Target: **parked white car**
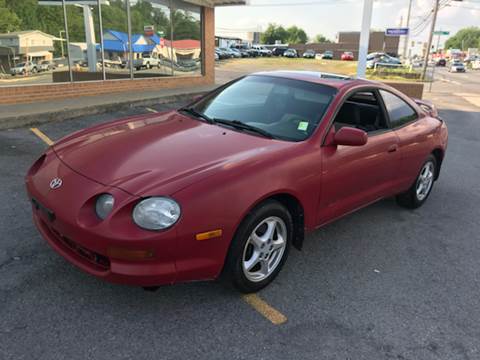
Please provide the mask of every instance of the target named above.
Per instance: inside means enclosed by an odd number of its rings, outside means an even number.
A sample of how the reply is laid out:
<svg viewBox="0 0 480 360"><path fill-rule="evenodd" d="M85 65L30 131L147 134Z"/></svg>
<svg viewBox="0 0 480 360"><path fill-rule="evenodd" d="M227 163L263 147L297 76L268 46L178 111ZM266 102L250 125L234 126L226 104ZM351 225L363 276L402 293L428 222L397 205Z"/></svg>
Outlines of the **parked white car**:
<svg viewBox="0 0 480 360"><path fill-rule="evenodd" d="M263 46L259 45L253 45L252 48L253 49L257 51L260 55L261 56L268 56L268 57L272 56L272 52L273 51L269 50Z"/></svg>
<svg viewBox="0 0 480 360"><path fill-rule="evenodd" d="M142 53L142 58L136 59L133 60L133 66L137 71L143 68L148 69L150 69L154 67L160 67L160 60L156 57L149 53Z"/></svg>
<svg viewBox="0 0 480 360"><path fill-rule="evenodd" d="M450 72L466 72L466 68L463 62L455 60L455 61L452 62L448 70Z"/></svg>
<svg viewBox="0 0 480 360"><path fill-rule="evenodd" d="M15 66L10 69L10 72L12 76L19 75L24 75L28 73L30 74L35 73L37 73L38 70L37 65L29 61L28 62L24 62L16 64Z"/></svg>

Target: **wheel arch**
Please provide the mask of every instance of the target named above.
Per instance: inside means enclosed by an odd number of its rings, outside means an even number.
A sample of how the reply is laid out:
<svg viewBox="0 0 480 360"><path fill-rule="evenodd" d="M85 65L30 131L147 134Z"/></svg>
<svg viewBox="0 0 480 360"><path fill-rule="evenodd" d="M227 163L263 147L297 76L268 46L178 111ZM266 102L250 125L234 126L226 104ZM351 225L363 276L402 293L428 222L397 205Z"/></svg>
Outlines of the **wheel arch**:
<svg viewBox="0 0 480 360"><path fill-rule="evenodd" d="M242 223L246 216L250 213L261 204L267 201L272 200L278 201L280 203L285 206L290 213L291 214L294 226L294 232L292 244L296 249L301 250L302 248L305 235L305 212L304 207L302 203L298 198L298 197L288 192L283 191L280 192L269 194L261 198L257 201L250 207L242 220L240 224Z"/></svg>
<svg viewBox="0 0 480 360"><path fill-rule="evenodd" d="M445 153L443 149L439 148L437 148L432 151L432 155L435 157L437 164L435 176L434 180L436 180L439 178L441 167L444 157Z"/></svg>

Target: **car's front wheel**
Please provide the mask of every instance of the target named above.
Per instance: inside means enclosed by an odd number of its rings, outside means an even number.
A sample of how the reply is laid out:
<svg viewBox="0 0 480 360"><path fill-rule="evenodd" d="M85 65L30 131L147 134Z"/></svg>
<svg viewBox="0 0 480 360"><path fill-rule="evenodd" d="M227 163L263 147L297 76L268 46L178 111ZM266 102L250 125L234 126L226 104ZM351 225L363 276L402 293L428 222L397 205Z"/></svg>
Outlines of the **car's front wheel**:
<svg viewBox="0 0 480 360"><path fill-rule="evenodd" d="M425 162L422 167L419 174L416 179L414 183L408 191L402 194L397 195L396 199L398 204L404 207L414 209L420 207L426 201L432 190L435 179L435 175L437 170L437 163L436 158L432 155L430 155Z"/></svg>
<svg viewBox="0 0 480 360"><path fill-rule="evenodd" d="M292 218L287 208L277 201L270 200L260 205L250 213L242 223L234 236L225 264L224 275L236 288L245 293L256 292L269 284L277 276L287 259L293 234L293 223Z"/></svg>

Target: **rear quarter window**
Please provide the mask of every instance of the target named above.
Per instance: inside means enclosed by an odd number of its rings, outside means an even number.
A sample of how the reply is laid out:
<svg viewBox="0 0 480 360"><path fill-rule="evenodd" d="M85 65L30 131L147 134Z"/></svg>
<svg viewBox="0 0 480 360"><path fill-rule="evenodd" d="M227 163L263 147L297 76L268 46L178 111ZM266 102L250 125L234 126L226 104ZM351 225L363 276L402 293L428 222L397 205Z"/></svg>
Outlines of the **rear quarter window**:
<svg viewBox="0 0 480 360"><path fill-rule="evenodd" d="M418 115L416 111L407 103L401 98L394 94L384 90L379 90L382 97L389 116L391 126L395 128L402 126L417 119Z"/></svg>

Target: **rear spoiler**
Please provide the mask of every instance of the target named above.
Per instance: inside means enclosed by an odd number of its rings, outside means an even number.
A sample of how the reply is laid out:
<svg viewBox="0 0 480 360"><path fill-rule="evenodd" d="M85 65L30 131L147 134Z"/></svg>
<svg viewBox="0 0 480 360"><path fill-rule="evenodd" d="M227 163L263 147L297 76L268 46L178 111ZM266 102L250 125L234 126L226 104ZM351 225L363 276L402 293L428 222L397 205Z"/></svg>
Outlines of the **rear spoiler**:
<svg viewBox="0 0 480 360"><path fill-rule="evenodd" d="M413 99L417 105L419 105L429 116L434 117L440 120L442 119L439 116L438 111L435 105L431 102L430 101L413 98Z"/></svg>

